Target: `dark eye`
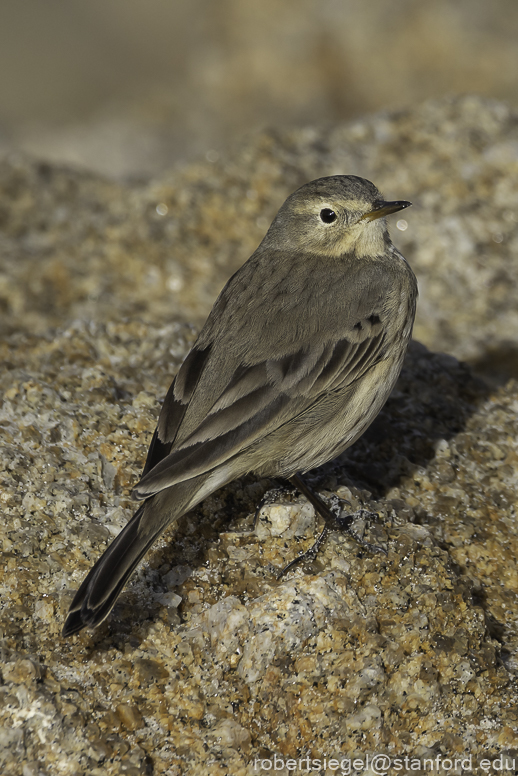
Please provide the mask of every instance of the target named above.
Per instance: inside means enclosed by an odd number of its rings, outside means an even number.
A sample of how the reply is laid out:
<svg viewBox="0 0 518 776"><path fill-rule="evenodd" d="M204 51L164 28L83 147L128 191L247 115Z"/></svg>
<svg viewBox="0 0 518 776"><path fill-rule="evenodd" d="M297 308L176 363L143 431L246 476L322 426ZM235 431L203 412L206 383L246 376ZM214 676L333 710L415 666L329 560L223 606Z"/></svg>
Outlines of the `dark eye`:
<svg viewBox="0 0 518 776"><path fill-rule="evenodd" d="M320 218L324 223L329 224L335 221L337 217L336 213L332 210L328 208L323 208L320 212Z"/></svg>

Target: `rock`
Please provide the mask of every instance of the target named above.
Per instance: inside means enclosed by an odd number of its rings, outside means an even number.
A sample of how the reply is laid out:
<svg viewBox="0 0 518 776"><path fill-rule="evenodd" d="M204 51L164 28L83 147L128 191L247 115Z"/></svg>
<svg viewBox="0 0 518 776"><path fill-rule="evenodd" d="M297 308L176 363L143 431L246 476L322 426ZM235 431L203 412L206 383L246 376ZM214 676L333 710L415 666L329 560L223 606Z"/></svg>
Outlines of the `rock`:
<svg viewBox="0 0 518 776"><path fill-rule="evenodd" d="M518 184L518 114L505 103L469 96L427 102L392 114L378 114L349 124L326 128L263 133L251 138L236 154L212 163L205 161L139 185L113 183L95 176L9 154L0 165L0 332L39 333L77 319L114 322L130 317L160 327L179 320L201 325L221 287L257 246L279 206L296 187L315 177L339 173L359 174L373 180L388 197L413 200L414 206L400 220L392 219L392 233L419 277L420 299L414 336L430 348L467 360L496 383L518 374L518 353L514 332L518 331L518 311L514 290L518 283Z"/></svg>
<svg viewBox="0 0 518 776"><path fill-rule="evenodd" d="M161 400L195 333L183 319L203 309L210 292L249 249L261 230L254 220L303 178L314 177L318 158L324 172L335 172L338 164L373 177L390 195L407 197L417 181L425 194L425 165L430 199L402 235L410 261L435 280L423 286L424 317L417 330L453 349L482 358L485 332L496 341L512 316L512 277L517 268L509 253L506 279L498 294L491 284L468 306L475 291L451 231L438 229L450 206L463 230L494 228L489 216L500 217L492 196L499 186L512 198L512 184L487 169L487 199L475 202L482 188L456 190L460 173L454 162L478 106L478 122L489 146L497 136L512 137L511 110L468 98L429 104L398 116L373 118L352 127L261 137L230 164L189 167L174 184L162 182L131 190L64 170L50 170L44 184L37 164L22 160L4 162L3 177L12 177L11 200L3 199L4 239L13 259L4 262L8 307L2 340L0 498L2 510L0 763L6 776L20 772L93 773L199 773L207 768L207 754L231 774L303 753L316 759L332 752L350 758L381 752L464 752L491 759L516 749L518 638L516 509L518 486L518 384L512 380L498 388L489 386L455 359L413 342L397 387L376 422L352 449L308 477L324 498L336 494L379 515L362 523L367 543L386 546L387 554L369 552L346 533L332 532L316 561L298 567L278 581L276 571L311 545L320 526L299 495L278 493L254 531L254 510L274 483L247 477L214 494L167 532L137 571L110 617L99 629L64 642L60 635L65 612L82 577L136 508L129 494L140 473ZM177 204L177 260L193 283L193 300L204 282L186 259L213 255L203 297L170 311L161 279L155 286L156 300L143 280L155 256L159 267L173 247L172 237L147 242L158 215L149 202L167 202L166 190ZM442 260L459 255L458 288L442 275ZM66 270L63 284L39 285L53 261ZM69 216L51 230L59 192ZM256 192L262 175L261 202L244 196L254 169ZM422 260L442 239L446 249L429 264ZM426 163L439 156L439 134L450 162ZM227 241L218 266L214 245ZM485 320L498 310L501 327ZM472 261L481 278L489 267ZM47 233L47 249L34 237ZM513 237L496 248L509 251ZM501 270L500 256L487 257Z"/></svg>
<svg viewBox="0 0 518 776"><path fill-rule="evenodd" d="M214 157L256 126L299 126L318 122L325 125L395 105L413 105L432 95L479 92L515 102L518 82L518 50L516 46L518 11L515 0L493 0L489 3L466 0L436 0L430 2L371 0L367 3L308 0L282 3L270 0L244 6L242 0L197 0L195 8L185 3L123 3L121 12L111 4L83 3L81 9L71 7L69 13L34 0L7 7L0 32L0 51L11 74L1 93L0 145L19 144L37 156L97 170L104 175L142 178L204 154ZM28 18L39 45L21 45L29 34Z"/></svg>
<svg viewBox="0 0 518 776"><path fill-rule="evenodd" d="M144 722L138 708L134 705L126 703L122 703L117 706L115 711L125 729L129 731L134 731L144 727Z"/></svg>
<svg viewBox="0 0 518 776"><path fill-rule="evenodd" d="M214 495L167 534L136 574L105 626L65 643L59 633L73 590L133 509L128 490L137 477L156 415L149 364L155 356L154 378L165 391L171 368L159 353L187 349L186 327L173 323L158 334L154 327L129 322L110 325L77 324L50 338L17 337L7 356L11 368L2 375L4 406L1 420L6 445L2 463L3 540L2 599L3 699L0 728L23 727L24 739L7 737L4 773L21 757L51 766L66 760L69 772L95 766L115 774L122 766L168 768L187 757L193 770L206 759L205 741L233 773L257 756L265 760L279 752L315 751L314 744L349 755L413 743L422 749L446 746L449 734L469 735L475 751L497 755L501 730L513 740L518 621L515 529L518 386L513 382L493 393L461 364L413 343L396 390L377 421L355 447L311 476L312 483L325 495L339 491L380 516L366 527L368 541L387 544L388 556L367 552L345 533L333 532L318 558L277 581L276 570L312 543L316 532L251 531L259 493L253 476ZM281 527L303 508L286 492L266 510L287 513ZM117 469L112 490L105 489L101 455ZM180 621L170 619L171 584L180 600ZM98 532L107 514L112 522L105 533ZM233 517L223 534L216 525Z"/></svg>

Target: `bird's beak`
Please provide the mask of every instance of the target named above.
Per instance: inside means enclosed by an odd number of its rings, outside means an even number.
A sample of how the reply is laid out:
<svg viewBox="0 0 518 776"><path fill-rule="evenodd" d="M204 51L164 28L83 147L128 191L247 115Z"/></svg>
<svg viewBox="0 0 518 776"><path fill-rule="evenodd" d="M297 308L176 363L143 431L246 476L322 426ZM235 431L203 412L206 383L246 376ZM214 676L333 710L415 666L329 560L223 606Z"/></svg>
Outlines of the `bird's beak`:
<svg viewBox="0 0 518 776"><path fill-rule="evenodd" d="M383 202L377 207L362 216L360 220L366 220L370 221L375 220L409 207L413 203L406 201L394 201L392 202Z"/></svg>

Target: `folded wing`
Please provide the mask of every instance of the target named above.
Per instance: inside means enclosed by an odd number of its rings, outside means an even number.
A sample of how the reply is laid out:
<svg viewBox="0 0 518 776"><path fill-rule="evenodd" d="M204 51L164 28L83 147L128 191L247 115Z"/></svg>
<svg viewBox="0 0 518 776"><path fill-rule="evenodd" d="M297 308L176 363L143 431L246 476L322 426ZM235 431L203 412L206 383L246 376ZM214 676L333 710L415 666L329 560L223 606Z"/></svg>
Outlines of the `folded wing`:
<svg viewBox="0 0 518 776"><path fill-rule="evenodd" d="M151 445L143 475L133 494L138 498L146 498L166 488L211 470L238 454L256 441L289 422L315 404L330 392L354 383L370 368L385 357L385 333L378 316L372 316L347 336L318 345L314 342L291 353L254 364L240 363L233 365L213 352L210 345L198 350L195 346L186 359L167 395ZM211 381L205 379L218 364L225 366ZM208 382L216 387L209 397L206 387ZM203 382L204 391L196 391Z"/></svg>

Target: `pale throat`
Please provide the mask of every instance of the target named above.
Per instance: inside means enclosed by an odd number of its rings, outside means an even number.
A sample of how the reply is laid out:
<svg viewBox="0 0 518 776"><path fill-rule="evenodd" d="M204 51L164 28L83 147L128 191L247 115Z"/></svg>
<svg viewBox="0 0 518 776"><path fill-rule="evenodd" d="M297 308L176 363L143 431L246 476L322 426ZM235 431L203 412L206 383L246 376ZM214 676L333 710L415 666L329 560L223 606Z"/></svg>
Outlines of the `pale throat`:
<svg viewBox="0 0 518 776"><path fill-rule="evenodd" d="M386 225L383 218L378 221L372 221L361 228L353 247L354 252L359 258L372 256L371 257L382 255L385 251L386 243Z"/></svg>
<svg viewBox="0 0 518 776"><path fill-rule="evenodd" d="M374 221L367 224L358 224L354 227L341 235L339 239L331 246L327 246L323 248L323 252L336 257L346 254L354 254L359 258L380 256L384 254L386 249L386 237L387 231L384 219L378 221Z"/></svg>

